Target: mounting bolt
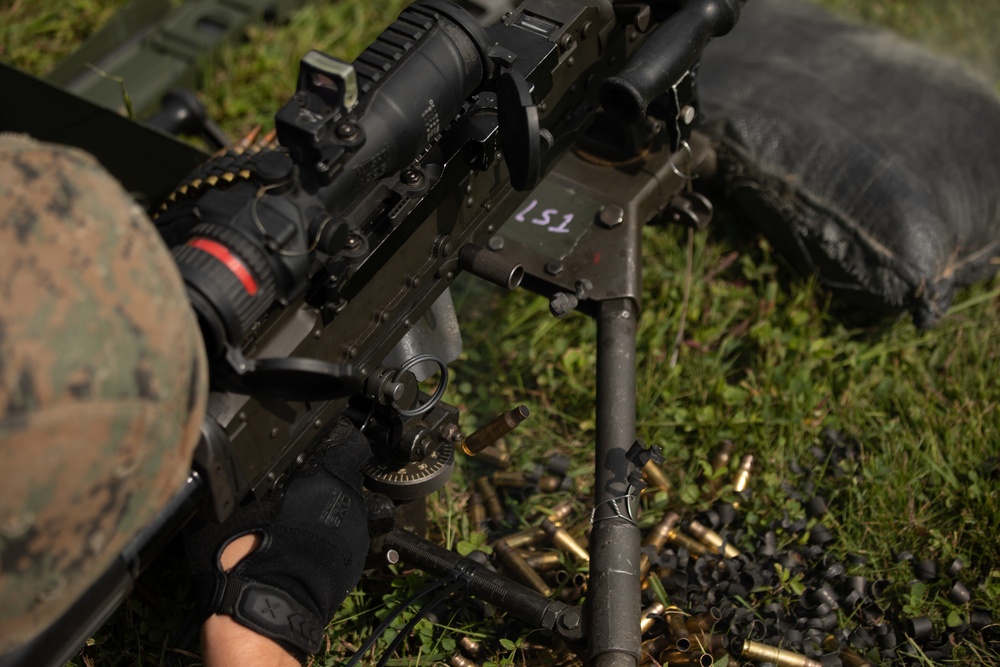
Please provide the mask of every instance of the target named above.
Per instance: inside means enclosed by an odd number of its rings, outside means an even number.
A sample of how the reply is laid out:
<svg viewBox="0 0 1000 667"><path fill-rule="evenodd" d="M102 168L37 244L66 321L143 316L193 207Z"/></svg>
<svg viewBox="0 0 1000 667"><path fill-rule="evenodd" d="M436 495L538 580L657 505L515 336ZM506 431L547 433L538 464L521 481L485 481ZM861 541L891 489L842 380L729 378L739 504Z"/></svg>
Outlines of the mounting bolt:
<svg viewBox="0 0 1000 667"><path fill-rule="evenodd" d="M610 204L602 207L599 215L598 220L603 226L610 229L620 225L624 219L624 211L621 206L614 204Z"/></svg>
<svg viewBox="0 0 1000 667"><path fill-rule="evenodd" d="M491 250L495 251L499 251L503 249L505 244L503 237L497 236L492 236L487 243L487 247Z"/></svg>
<svg viewBox="0 0 1000 667"><path fill-rule="evenodd" d="M563 292L557 292L551 297L549 305L550 313L558 319L562 319L569 315L579 304L579 299L574 295L567 294Z"/></svg>
<svg viewBox="0 0 1000 667"><path fill-rule="evenodd" d="M685 105L680 111L680 117L683 123L689 125L694 121L697 113L695 108L690 105Z"/></svg>
<svg viewBox="0 0 1000 667"><path fill-rule="evenodd" d="M582 619L579 610L572 608L568 608L559 616L559 626L566 630L574 630L579 627Z"/></svg>
<svg viewBox="0 0 1000 667"><path fill-rule="evenodd" d="M402 171L400 175L400 179L402 183L408 186L416 186L422 183L423 179L423 174L418 170L413 168L409 168Z"/></svg>
<svg viewBox="0 0 1000 667"><path fill-rule="evenodd" d="M563 263L559 260L551 260L546 263L544 268L545 272L550 275L555 276L562 272L563 268Z"/></svg>
<svg viewBox="0 0 1000 667"><path fill-rule="evenodd" d="M337 127L335 132L337 137L343 140L349 141L355 139L358 134L358 128L354 125L350 123L342 123Z"/></svg>

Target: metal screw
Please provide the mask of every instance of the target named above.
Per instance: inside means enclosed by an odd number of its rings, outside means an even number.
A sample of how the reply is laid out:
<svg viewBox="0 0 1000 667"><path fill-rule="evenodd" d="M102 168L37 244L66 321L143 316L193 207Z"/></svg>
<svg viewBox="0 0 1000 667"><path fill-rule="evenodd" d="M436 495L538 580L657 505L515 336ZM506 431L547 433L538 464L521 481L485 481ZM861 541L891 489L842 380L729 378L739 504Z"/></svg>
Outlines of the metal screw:
<svg viewBox="0 0 1000 667"><path fill-rule="evenodd" d="M680 117L683 122L688 125L692 123L696 116L696 110L693 106L689 105L685 105L680 111Z"/></svg>
<svg viewBox="0 0 1000 667"><path fill-rule="evenodd" d="M574 40L572 34L565 34L559 41L559 46L564 50L569 50L574 44Z"/></svg>
<svg viewBox="0 0 1000 667"><path fill-rule="evenodd" d="M416 169L410 168L402 171L400 177L401 182L409 186L415 186L420 184L423 179L422 173Z"/></svg>
<svg viewBox="0 0 1000 667"><path fill-rule="evenodd" d="M557 275L562 272L563 268L563 263L559 260L551 260L545 264L544 268L546 273L553 276Z"/></svg>
<svg viewBox="0 0 1000 667"><path fill-rule="evenodd" d="M351 140L357 137L358 131L357 127L349 123L343 123L336 128L336 136L343 140Z"/></svg>
<svg viewBox="0 0 1000 667"><path fill-rule="evenodd" d="M613 204L603 206L598 217L600 223L607 228L613 228L622 223L624 219L624 210L620 205Z"/></svg>
<svg viewBox="0 0 1000 667"><path fill-rule="evenodd" d="M499 251L503 249L505 243L503 237L497 236L493 236L488 240L487 246L490 250Z"/></svg>
<svg viewBox="0 0 1000 667"><path fill-rule="evenodd" d="M357 248L361 244L361 240L356 234L352 234L347 237L344 244L345 249L352 250Z"/></svg>

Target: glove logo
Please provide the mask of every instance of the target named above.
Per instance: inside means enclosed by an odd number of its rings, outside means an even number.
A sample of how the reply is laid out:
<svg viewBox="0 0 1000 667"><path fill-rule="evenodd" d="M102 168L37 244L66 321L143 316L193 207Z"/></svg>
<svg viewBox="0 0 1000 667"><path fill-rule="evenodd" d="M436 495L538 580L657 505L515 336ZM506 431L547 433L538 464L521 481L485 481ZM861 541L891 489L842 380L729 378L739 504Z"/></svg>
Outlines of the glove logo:
<svg viewBox="0 0 1000 667"><path fill-rule="evenodd" d="M320 513L319 518L326 525L332 528L336 528L339 526L351 505L351 498L345 493L341 491L331 498Z"/></svg>
<svg viewBox="0 0 1000 667"><path fill-rule="evenodd" d="M277 618L276 612L281 611L282 607L281 601L268 597L264 597L257 606L255 610L259 616L263 616L266 612L273 619Z"/></svg>

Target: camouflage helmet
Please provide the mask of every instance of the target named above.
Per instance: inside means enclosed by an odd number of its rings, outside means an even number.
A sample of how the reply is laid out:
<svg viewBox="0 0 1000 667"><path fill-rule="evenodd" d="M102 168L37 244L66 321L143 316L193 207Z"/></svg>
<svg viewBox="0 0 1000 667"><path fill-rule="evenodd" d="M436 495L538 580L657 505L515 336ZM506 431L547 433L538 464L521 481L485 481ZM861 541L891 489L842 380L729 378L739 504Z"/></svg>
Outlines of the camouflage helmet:
<svg viewBox="0 0 1000 667"><path fill-rule="evenodd" d="M59 617L108 567L138 530L151 520L186 480L203 415L207 389L206 366L200 335L180 277L169 252L150 220L113 178L91 156L73 148L42 144L21 135L0 134L0 469L5 473L0 498L0 637L0 656L23 644Z"/></svg>

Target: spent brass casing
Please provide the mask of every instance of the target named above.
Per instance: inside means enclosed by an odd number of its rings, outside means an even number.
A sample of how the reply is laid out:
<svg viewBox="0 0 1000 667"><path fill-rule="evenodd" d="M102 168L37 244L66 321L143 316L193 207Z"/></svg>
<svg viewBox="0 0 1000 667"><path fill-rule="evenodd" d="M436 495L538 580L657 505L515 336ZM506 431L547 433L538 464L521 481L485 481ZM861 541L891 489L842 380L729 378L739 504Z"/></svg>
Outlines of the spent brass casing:
<svg viewBox="0 0 1000 667"><path fill-rule="evenodd" d="M650 459L644 466L642 470L643 477L651 487L655 487L660 490L670 493L671 485L664 472L658 465Z"/></svg>
<svg viewBox="0 0 1000 667"><path fill-rule="evenodd" d="M510 454L494 446L487 446L476 454L476 460L481 461L487 464L500 469L506 469L510 467L511 463L511 459Z"/></svg>
<svg viewBox="0 0 1000 667"><path fill-rule="evenodd" d="M722 554L726 558L736 558L741 552L732 545L726 542L720 534L702 524L696 520L691 520L688 526L688 531L697 539L709 547L711 551L718 554Z"/></svg>
<svg viewBox="0 0 1000 667"><path fill-rule="evenodd" d="M661 615L666 607L660 602L656 602L643 610L641 615L640 626L640 634L644 634L654 627L662 619Z"/></svg>
<svg viewBox="0 0 1000 667"><path fill-rule="evenodd" d="M542 520L541 528L545 531L554 546L584 561L589 561L590 557L588 551L582 546L563 528L555 524L549 519Z"/></svg>
<svg viewBox="0 0 1000 667"><path fill-rule="evenodd" d="M482 650L482 646L480 642L474 640L467 636L463 636L457 641L460 648L465 655L474 659L478 659Z"/></svg>
<svg viewBox="0 0 1000 667"><path fill-rule="evenodd" d="M559 490L564 485L564 477L553 475L544 475L537 481L537 487L540 492L547 493L553 493Z"/></svg>
<svg viewBox="0 0 1000 667"><path fill-rule="evenodd" d="M652 547L654 552L659 552L667 542L669 534L676 526L680 518L676 512L668 512L660 523L651 528L646 539L645 546ZM641 553L639 573L640 579L644 579L648 574L651 567L651 557L646 553Z"/></svg>
<svg viewBox="0 0 1000 667"><path fill-rule="evenodd" d="M728 440L724 440L718 445L713 454L711 462L711 468L714 474L728 467L734 450L734 445L732 441Z"/></svg>
<svg viewBox="0 0 1000 667"><path fill-rule="evenodd" d="M485 504L487 512L490 517L497 525L501 525L505 519L505 514L503 506L495 489L487 476L481 476L476 479L476 486Z"/></svg>
<svg viewBox="0 0 1000 667"><path fill-rule="evenodd" d="M742 493L747 487L754 459L753 454L748 454L743 456L734 477L733 488L736 493Z"/></svg>
<svg viewBox="0 0 1000 667"><path fill-rule="evenodd" d="M470 498L469 517L473 531L481 531L485 529L487 517L486 507L481 494L477 492L473 492Z"/></svg>
<svg viewBox="0 0 1000 667"><path fill-rule="evenodd" d="M663 617L667 626L667 633L673 642L671 647L679 651L687 651L691 648L690 634L687 628L684 612L676 606L666 607L663 613Z"/></svg>
<svg viewBox="0 0 1000 667"><path fill-rule="evenodd" d="M498 471L493 473L491 482L498 487L505 487L524 488L532 486L533 482L527 478L524 472L520 471Z"/></svg>
<svg viewBox="0 0 1000 667"><path fill-rule="evenodd" d="M804 655L769 645L744 639L739 653L741 657L754 660L773 663L779 667L823 667L821 663Z"/></svg>
<svg viewBox="0 0 1000 667"><path fill-rule="evenodd" d="M708 634L700 632L695 632L691 634L692 650L710 653L718 659L722 656L728 654L729 640L726 635L718 633Z"/></svg>
<svg viewBox="0 0 1000 667"><path fill-rule="evenodd" d="M710 629L723 618L720 608L713 607L708 611L689 617L687 621L688 630L693 633L698 632L704 632Z"/></svg>
<svg viewBox="0 0 1000 667"><path fill-rule="evenodd" d="M669 532L667 541L679 546L686 547L691 554L700 555L708 554L709 550L707 546L687 535L681 532L678 528L674 528Z"/></svg>
<svg viewBox="0 0 1000 667"><path fill-rule="evenodd" d="M530 554L530 556L525 556L525 560L528 565L534 569L540 571L545 571L557 568L562 565L561 554L555 551L547 551Z"/></svg>
<svg viewBox="0 0 1000 667"><path fill-rule="evenodd" d="M466 438L462 444L463 451L468 455L473 456L509 433L529 416L530 412L526 406L522 405L502 414Z"/></svg>
<svg viewBox="0 0 1000 667"><path fill-rule="evenodd" d="M538 528L533 528L514 533L503 538L503 541L512 547L521 548L537 545L545 541L548 537L547 533L540 527Z"/></svg>
<svg viewBox="0 0 1000 667"><path fill-rule="evenodd" d="M659 660L662 665L668 665L674 667L712 667L714 664L714 658L711 654L693 651L687 651L667 650L660 653Z"/></svg>
<svg viewBox="0 0 1000 667"><path fill-rule="evenodd" d="M726 470L729 466L734 448L732 441L728 440L723 440L717 447L713 454L711 462L712 478L709 485L712 491L717 491L721 485L720 471Z"/></svg>
<svg viewBox="0 0 1000 667"><path fill-rule="evenodd" d="M642 664L650 664L654 662L663 651L668 649L671 640L665 635L659 635L651 639L641 643Z"/></svg>
<svg viewBox="0 0 1000 667"><path fill-rule="evenodd" d="M556 504L549 512L548 519L557 525L563 525L566 520L573 514L573 505L572 501L565 500Z"/></svg>
<svg viewBox="0 0 1000 667"><path fill-rule="evenodd" d="M551 596L553 591L539 574L528 565L523 558L511 547L505 541L501 540L494 544L493 548L504 565L516 579L547 597Z"/></svg>
<svg viewBox="0 0 1000 667"><path fill-rule="evenodd" d="M464 656L460 653L456 653L448 658L448 664L452 667L479 667L478 663Z"/></svg>

